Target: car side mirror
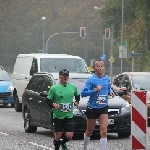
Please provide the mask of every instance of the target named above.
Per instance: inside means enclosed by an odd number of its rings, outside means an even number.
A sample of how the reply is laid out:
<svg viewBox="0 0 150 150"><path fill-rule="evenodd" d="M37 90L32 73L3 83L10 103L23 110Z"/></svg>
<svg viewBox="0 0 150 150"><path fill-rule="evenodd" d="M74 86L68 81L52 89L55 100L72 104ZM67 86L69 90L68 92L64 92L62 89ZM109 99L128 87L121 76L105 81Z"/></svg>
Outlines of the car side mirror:
<svg viewBox="0 0 150 150"><path fill-rule="evenodd" d="M48 92L46 91L42 91L42 93L41 91L39 95L46 98L48 96Z"/></svg>

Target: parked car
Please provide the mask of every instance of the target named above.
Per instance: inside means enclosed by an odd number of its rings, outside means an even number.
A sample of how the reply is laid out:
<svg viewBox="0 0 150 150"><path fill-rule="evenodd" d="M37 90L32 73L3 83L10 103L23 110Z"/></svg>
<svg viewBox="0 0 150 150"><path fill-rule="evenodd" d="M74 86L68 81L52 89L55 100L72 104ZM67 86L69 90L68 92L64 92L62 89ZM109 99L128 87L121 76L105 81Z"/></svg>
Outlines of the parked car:
<svg viewBox="0 0 150 150"><path fill-rule="evenodd" d="M45 97L47 94L51 86L59 82L59 78L58 73L53 75L49 73L38 73L33 75L26 88L22 96L22 116L24 120L24 126L25 132L29 133L31 132L33 133L37 131L37 127L42 127L50 129L53 131L53 121L51 115L52 117L52 109L47 105ZM120 137L129 137L131 133L130 128L131 130L130 119L130 104L118 96L115 96L115 98L110 97L109 102L109 106L108 133L118 133L119 138ZM86 129L86 118L85 113L88 97L84 98L81 98L80 103L78 109L76 106L74 109L74 119L73 117L74 122L75 132L80 132L84 133ZM92 74L88 73L81 74L75 73L69 73L69 81L77 85L79 91L81 92L82 89L84 85L85 81ZM98 121L96 121L94 132L100 133L99 132L99 128Z"/></svg>
<svg viewBox="0 0 150 150"><path fill-rule="evenodd" d="M150 124L150 72L123 72L125 73L118 74L114 79L113 86L115 86L119 88L124 87L128 88L127 89L127 92L131 92L131 90L146 90L147 92L147 102L148 110L147 108L148 112L148 124Z"/></svg>
<svg viewBox="0 0 150 150"><path fill-rule="evenodd" d="M48 73L36 73L38 74L34 74L27 85L24 92L22 96L22 114L24 121L24 126L25 132L29 133L33 133L37 131L37 127L42 127L50 129L54 132L53 128L52 111L52 110L48 105L45 98L51 86L59 82L59 73L53 73L53 75ZM86 119L85 115L79 108L75 107L74 110L74 128L75 132L83 132L85 131L86 123ZM82 86L87 78L92 74L89 73L69 73L70 79L71 77L74 81L74 82L78 81L78 83Z"/></svg>
<svg viewBox="0 0 150 150"><path fill-rule="evenodd" d="M12 96L13 87L12 86L12 81L9 75L4 69L1 65L0 67L0 104L5 105L11 104L11 107L14 107L14 102Z"/></svg>

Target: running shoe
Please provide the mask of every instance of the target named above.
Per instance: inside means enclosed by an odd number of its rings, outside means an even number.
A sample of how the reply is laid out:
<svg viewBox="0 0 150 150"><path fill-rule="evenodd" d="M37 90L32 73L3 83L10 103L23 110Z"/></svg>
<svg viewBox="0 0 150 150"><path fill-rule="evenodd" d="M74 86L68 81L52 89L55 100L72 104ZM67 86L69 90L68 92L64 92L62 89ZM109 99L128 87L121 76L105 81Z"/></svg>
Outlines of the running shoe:
<svg viewBox="0 0 150 150"><path fill-rule="evenodd" d="M67 145L65 144L61 144L62 148L62 150L68 150Z"/></svg>

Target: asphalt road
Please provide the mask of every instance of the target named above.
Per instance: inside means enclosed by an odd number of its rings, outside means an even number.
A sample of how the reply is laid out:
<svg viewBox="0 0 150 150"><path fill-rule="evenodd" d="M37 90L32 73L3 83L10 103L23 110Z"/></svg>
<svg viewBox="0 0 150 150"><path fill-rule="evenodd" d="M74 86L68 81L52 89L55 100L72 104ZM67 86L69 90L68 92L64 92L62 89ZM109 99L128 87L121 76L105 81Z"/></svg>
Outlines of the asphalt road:
<svg viewBox="0 0 150 150"><path fill-rule="evenodd" d="M15 112L14 108L10 108L10 106L5 106L5 107L0 105L0 137L1 141L0 146L0 150L54 150L53 142L52 144L53 138L51 133L49 129L38 128L38 129L36 133L31 133L29 134L24 132L22 114L17 112ZM123 138L121 139L117 137L117 134L109 134L108 137L108 141L107 150L131 150L131 138ZM75 134L73 140L68 143L68 146L69 150L81 150L82 148L83 140L83 134ZM89 146L88 145L88 150L100 150L99 147L99 135L94 134L91 138ZM150 128L148 128L148 138L150 138ZM149 145L149 150L150 148L150 143L148 139Z"/></svg>

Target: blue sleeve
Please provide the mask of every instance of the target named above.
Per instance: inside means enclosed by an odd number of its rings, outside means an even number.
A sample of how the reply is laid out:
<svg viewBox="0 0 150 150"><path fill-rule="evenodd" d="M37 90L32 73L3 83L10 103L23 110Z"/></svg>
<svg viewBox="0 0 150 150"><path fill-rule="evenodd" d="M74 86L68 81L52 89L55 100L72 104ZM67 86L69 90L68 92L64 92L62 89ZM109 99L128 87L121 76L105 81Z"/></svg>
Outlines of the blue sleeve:
<svg viewBox="0 0 150 150"><path fill-rule="evenodd" d="M86 81L84 86L81 92L81 97L84 97L89 96L94 93L95 93L93 89L91 89L92 85L91 79L89 78L88 77L87 81Z"/></svg>

